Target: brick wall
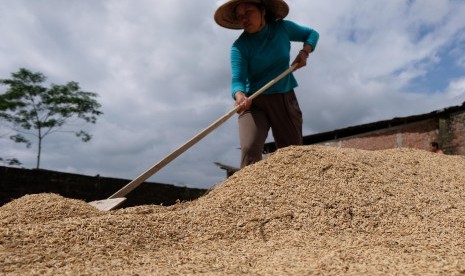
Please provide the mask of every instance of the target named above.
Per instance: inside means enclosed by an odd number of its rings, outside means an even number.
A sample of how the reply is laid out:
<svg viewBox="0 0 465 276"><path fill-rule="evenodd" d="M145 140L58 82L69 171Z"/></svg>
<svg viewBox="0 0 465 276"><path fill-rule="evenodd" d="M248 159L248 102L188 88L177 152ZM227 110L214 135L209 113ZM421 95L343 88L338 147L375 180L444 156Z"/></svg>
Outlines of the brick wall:
<svg viewBox="0 0 465 276"><path fill-rule="evenodd" d="M345 138L337 139L323 143L324 145L348 148L353 148L369 150L380 150L403 147L413 148L426 150L430 150L430 143L433 141L438 141L440 137L438 120L434 119L413 123L366 133Z"/></svg>
<svg viewBox="0 0 465 276"><path fill-rule="evenodd" d="M437 119L428 120L419 122L401 127L402 144L401 147L413 148L425 150L431 150L431 142L437 141L441 144L438 127L439 125Z"/></svg>

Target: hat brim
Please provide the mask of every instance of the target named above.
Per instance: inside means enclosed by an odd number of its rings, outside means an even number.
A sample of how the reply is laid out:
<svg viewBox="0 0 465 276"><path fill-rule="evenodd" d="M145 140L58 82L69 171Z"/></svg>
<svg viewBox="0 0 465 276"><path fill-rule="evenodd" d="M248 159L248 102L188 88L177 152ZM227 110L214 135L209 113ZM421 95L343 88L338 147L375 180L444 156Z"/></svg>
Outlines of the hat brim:
<svg viewBox="0 0 465 276"><path fill-rule="evenodd" d="M244 3L251 3L264 4L267 11L272 12L277 19L283 19L288 15L289 11L289 7L285 1L281 0L230 0L219 7L216 11L214 17L215 22L219 25L225 28L232 29L242 29L240 22L236 19L235 10L238 5Z"/></svg>

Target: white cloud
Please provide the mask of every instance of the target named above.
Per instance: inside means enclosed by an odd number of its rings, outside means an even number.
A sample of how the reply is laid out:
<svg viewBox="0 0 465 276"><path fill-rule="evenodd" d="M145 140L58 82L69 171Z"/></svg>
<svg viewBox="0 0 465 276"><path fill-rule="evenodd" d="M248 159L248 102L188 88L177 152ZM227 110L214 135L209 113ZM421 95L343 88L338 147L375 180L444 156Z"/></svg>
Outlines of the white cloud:
<svg viewBox="0 0 465 276"><path fill-rule="evenodd" d="M448 98L449 101L456 102L464 101L465 99L465 77L462 77L451 82L444 93L437 93L440 94L444 94L444 96Z"/></svg>

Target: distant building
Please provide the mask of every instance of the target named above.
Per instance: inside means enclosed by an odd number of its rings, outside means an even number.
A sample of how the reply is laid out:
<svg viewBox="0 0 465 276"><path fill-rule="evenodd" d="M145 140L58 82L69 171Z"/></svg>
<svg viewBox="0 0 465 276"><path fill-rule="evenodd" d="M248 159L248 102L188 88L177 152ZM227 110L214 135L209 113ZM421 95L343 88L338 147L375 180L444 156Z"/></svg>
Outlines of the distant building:
<svg viewBox="0 0 465 276"><path fill-rule="evenodd" d="M405 117L397 117L390 120L381 121L339 129L327 132L304 136L303 141L304 145L319 144L344 148L353 148L369 150L380 150L394 148L412 148L426 150L430 150L432 141L437 142L442 150L447 154L460 155L465 155L465 101L462 105L450 107L424 114ZM264 153L270 153L276 150L274 143L266 143L264 149Z"/></svg>
<svg viewBox="0 0 465 276"><path fill-rule="evenodd" d="M304 145L312 145L317 144L345 148L353 148L369 150L379 150L395 148L412 148L424 150L431 150L431 143L436 141L445 154L458 155L465 155L465 101L462 105L450 107L424 114L416 115L405 117L396 117L392 119L354 126L321 133L304 136L303 141ZM276 149L274 142L264 144L264 154L273 153ZM229 166L221 165L223 169L227 170L228 176L233 174L235 168Z"/></svg>

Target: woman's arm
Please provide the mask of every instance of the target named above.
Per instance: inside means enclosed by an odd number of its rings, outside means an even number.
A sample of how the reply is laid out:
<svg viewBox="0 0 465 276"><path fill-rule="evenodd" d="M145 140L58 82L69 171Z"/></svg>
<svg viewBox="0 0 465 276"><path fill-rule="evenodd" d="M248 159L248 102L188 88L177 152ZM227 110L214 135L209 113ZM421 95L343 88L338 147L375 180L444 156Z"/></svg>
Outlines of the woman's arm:
<svg viewBox="0 0 465 276"><path fill-rule="evenodd" d="M240 114L246 110L250 109L251 102L246 95L247 76L248 64L247 62L236 45L233 45L231 49L231 58L232 80L232 84L231 88L232 96L235 101L235 106L241 105L241 108L237 112Z"/></svg>
<svg viewBox="0 0 465 276"><path fill-rule="evenodd" d="M246 92L247 73L248 67L247 63L238 47L234 44L231 49L231 64L232 78L231 93L233 99L236 99L234 95L238 92Z"/></svg>
<svg viewBox="0 0 465 276"><path fill-rule="evenodd" d="M319 33L311 28L299 25L291 21L283 20L284 25L289 35L290 41L297 41L304 42L304 49L310 53L316 48L319 38Z"/></svg>
<svg viewBox="0 0 465 276"><path fill-rule="evenodd" d="M291 65L298 63L296 70L302 67L306 66L308 57L314 50L317 44L319 37L319 33L312 29L307 27L301 26L291 21L284 20L284 25L288 33L289 37L291 41L299 41L304 43L302 48L297 56Z"/></svg>

